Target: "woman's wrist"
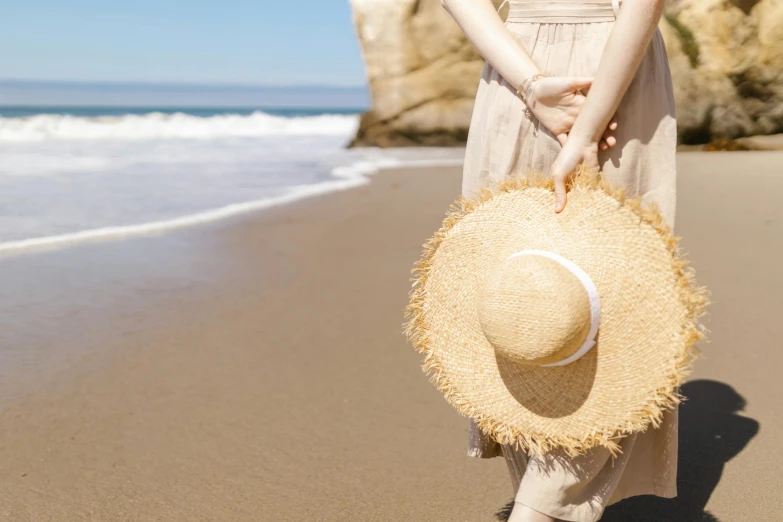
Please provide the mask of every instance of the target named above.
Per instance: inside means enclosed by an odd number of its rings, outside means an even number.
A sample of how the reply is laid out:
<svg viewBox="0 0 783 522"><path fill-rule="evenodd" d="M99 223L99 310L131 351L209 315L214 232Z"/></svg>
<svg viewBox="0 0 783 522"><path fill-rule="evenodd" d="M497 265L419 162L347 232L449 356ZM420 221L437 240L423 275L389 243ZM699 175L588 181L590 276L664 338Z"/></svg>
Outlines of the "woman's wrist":
<svg viewBox="0 0 783 522"><path fill-rule="evenodd" d="M524 73L519 75L515 80L509 82L512 86L517 92L523 88L524 84L537 75L542 73L537 67L534 67L524 71Z"/></svg>
<svg viewBox="0 0 783 522"><path fill-rule="evenodd" d="M546 76L542 73L535 73L525 79L517 89L516 94L524 103L528 104L529 99L534 91L536 85L539 80Z"/></svg>
<svg viewBox="0 0 783 522"><path fill-rule="evenodd" d="M571 156L575 156L579 157L581 161L589 166L594 166L597 162L597 158L599 150L599 146L598 142L580 140L580 139L569 134L564 145L562 150L564 154Z"/></svg>
<svg viewBox="0 0 783 522"><path fill-rule="evenodd" d="M595 97L596 93L591 86L590 92L592 97L588 96L585 100L575 121L569 134L569 140L572 136L577 141L586 145L599 144L605 134L607 127L612 121L611 114L607 118L606 111L601 106L602 105Z"/></svg>
<svg viewBox="0 0 783 522"><path fill-rule="evenodd" d="M524 82L537 75L543 73L543 72L533 61L528 59L526 63L521 63L516 66L514 74L507 78L506 79L511 85L516 92L522 87Z"/></svg>
<svg viewBox="0 0 783 522"><path fill-rule="evenodd" d="M600 133L598 137L596 137L591 133L586 132L576 128L576 123L568 135L568 141L572 141L576 144L586 147L595 145L596 147L600 140Z"/></svg>

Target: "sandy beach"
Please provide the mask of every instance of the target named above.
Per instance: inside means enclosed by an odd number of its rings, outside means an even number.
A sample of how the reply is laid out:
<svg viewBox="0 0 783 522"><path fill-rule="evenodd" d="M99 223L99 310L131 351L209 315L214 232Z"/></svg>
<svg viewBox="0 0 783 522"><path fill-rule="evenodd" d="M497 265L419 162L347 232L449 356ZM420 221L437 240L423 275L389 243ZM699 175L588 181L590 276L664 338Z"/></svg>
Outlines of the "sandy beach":
<svg viewBox="0 0 783 522"><path fill-rule="evenodd" d="M467 458L467 420L458 416L420 372L420 359L401 334L412 264L460 189L460 168L453 167L390 169L375 176L370 184L242 217L158 236L77 246L63 250L0 258L0 517L9 521L150 520L502 521L513 494L503 461ZM679 499L637 498L609 508L603 520L613 522L780 521L783 414L779 385L783 354L777 329L783 304L783 166L783 152L680 152L677 230L702 282L711 288L710 341L685 392L691 399L682 409Z"/></svg>

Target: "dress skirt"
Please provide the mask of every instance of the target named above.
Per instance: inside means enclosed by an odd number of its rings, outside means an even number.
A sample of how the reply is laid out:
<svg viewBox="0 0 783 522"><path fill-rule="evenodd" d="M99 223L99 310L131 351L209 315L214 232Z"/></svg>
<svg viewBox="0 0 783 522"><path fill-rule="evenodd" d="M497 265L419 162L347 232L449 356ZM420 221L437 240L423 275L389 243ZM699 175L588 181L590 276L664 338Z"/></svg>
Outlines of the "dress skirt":
<svg viewBox="0 0 783 522"><path fill-rule="evenodd" d="M496 443L471 422L468 455L481 458L504 457L510 473L516 501L560 520L578 522L591 522L599 520L606 506L630 496L648 494L666 497L676 497L677 444L677 409L667 413L661 426L626 437L621 442L622 453L614 460L606 449L595 449L583 456L569 457L561 453L528 456L521 450ZM672 84L665 46L660 32L656 29L638 70L616 113L618 128L614 134L618 143L609 150L598 152L602 177L624 188L629 195L640 194L644 202L656 204L670 225L674 226L676 193L676 125ZM531 169L547 173L561 148L558 140L527 111L513 88L486 62L479 84L467 139L462 188L463 195L471 196L476 189L511 176L525 176ZM552 76L594 76L603 50L620 9L617 0L563 0L545 1L524 0L510 2L506 26L545 74Z"/></svg>

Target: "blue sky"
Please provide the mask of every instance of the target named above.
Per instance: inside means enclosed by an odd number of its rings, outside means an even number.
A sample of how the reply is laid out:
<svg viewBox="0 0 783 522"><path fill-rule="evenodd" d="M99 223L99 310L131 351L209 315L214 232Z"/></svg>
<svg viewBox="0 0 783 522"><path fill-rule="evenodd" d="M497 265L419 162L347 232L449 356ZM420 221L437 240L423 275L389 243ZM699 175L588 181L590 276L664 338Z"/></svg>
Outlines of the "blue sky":
<svg viewBox="0 0 783 522"><path fill-rule="evenodd" d="M364 70L347 0L19 0L3 0L0 4L0 79L219 84L364 86Z"/></svg>

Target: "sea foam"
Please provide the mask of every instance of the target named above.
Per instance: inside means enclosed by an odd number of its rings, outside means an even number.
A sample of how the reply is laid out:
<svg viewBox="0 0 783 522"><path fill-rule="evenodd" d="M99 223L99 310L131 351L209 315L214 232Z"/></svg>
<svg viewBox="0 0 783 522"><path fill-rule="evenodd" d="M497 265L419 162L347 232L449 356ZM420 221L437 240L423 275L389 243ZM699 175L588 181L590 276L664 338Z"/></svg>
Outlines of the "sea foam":
<svg viewBox="0 0 783 522"><path fill-rule="evenodd" d="M157 112L116 116L83 117L64 114L43 114L25 117L8 118L0 117L0 142L37 142L51 140L113 140L208 139L240 137L295 136L348 136L356 131L359 119L358 115L325 114L314 116L282 117L257 111L247 115L233 114L221 114L205 117L181 113L168 114Z"/></svg>
<svg viewBox="0 0 783 522"><path fill-rule="evenodd" d="M213 115L149 113L114 116L93 116L43 113L32 116L0 117L0 182L3 186L4 208L0 220L0 256L16 254L82 243L162 233L361 185L378 169L405 165L460 164L462 151L458 149L411 148L407 149L344 148L356 131L359 119L357 114L334 114L279 116L258 111L250 114L220 113Z"/></svg>
<svg viewBox="0 0 783 522"><path fill-rule="evenodd" d="M232 217L329 193L349 189L366 184L370 176L385 168L407 167L457 166L462 164L462 159L450 157L414 160L404 160L399 158L382 156L334 168L331 172L333 179L313 185L304 185L289 187L287 191L280 196L229 204L224 206L169 219L122 226L110 226L56 235L0 242L0 255L17 254L32 251L54 249L76 244L157 234Z"/></svg>

